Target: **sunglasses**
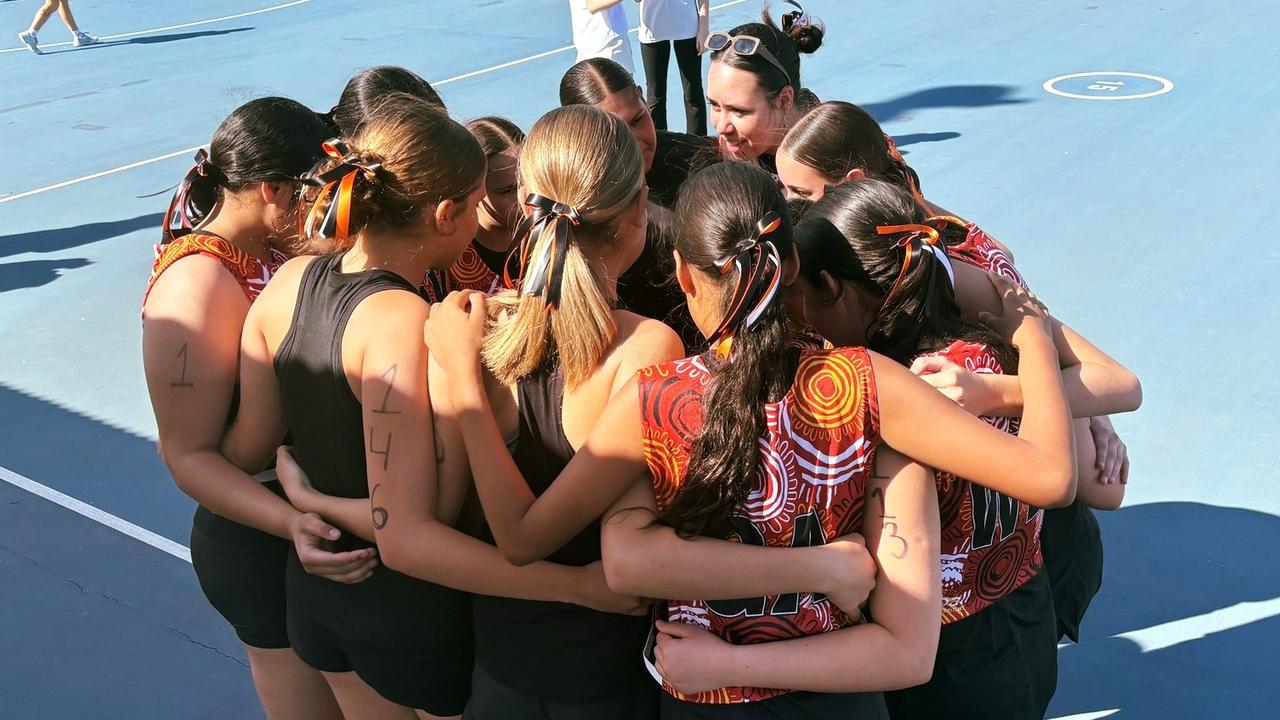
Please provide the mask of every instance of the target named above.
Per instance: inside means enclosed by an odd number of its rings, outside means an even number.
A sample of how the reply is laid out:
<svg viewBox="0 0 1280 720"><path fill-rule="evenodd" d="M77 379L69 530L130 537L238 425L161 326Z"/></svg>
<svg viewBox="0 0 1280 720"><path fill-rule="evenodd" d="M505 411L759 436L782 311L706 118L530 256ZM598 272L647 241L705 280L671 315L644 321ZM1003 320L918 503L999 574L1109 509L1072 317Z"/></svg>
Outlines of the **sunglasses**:
<svg viewBox="0 0 1280 720"><path fill-rule="evenodd" d="M726 49L730 49L736 54L742 56L759 56L775 67L786 78L788 86L793 84L789 73L775 56L765 47L761 43L759 38L751 36L732 36L725 32L717 31L709 34L706 41L706 47L713 52L720 52Z"/></svg>

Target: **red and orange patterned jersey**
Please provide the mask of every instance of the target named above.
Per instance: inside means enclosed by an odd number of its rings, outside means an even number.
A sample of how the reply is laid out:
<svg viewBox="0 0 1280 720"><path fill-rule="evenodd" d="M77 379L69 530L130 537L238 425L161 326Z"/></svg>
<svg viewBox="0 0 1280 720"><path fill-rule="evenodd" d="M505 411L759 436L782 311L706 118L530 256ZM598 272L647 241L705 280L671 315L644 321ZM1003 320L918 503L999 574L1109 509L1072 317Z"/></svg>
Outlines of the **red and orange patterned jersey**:
<svg viewBox="0 0 1280 720"><path fill-rule="evenodd" d="M1043 564L1040 541L1043 514L1041 510L948 473L938 472L935 477L938 491L941 523L941 565L943 600L942 623L946 624L971 616L999 600L1035 576ZM1002 374L1004 370L991 350L985 344L957 341L936 355L945 357L971 372ZM1018 419L983 416L982 420L1007 433L1017 434Z"/></svg>
<svg viewBox="0 0 1280 720"><path fill-rule="evenodd" d="M157 256L143 298L144 306L152 288L163 272L180 260L191 255L203 255L219 260L236 279L251 304L256 299L284 258L273 251L271 263L264 263L221 237L197 233L191 233L166 244L157 246Z"/></svg>
<svg viewBox="0 0 1280 720"><path fill-rule="evenodd" d="M761 464L753 489L733 520L736 541L782 547L818 545L848 532L861 531L865 491L873 469L874 451L879 441L878 403L870 359L861 347L824 350L811 347L801 351L794 385L782 399L765 407L768 432L759 442ZM668 507L680 490L692 446L702 427L702 396L712 378L701 356L649 367L639 373L644 454L651 473L659 507ZM724 601L669 600L666 607L669 620L694 624L736 644L759 643L829 632L853 624L850 618L821 595L806 593ZM758 701L785 694L786 690L734 687L686 696L666 685L667 693L690 702L722 704Z"/></svg>
<svg viewBox="0 0 1280 720"><path fill-rule="evenodd" d="M947 254L953 258L996 274L1015 282L1023 288L1027 288L1027 284L1014 265L1013 260L998 242L974 223L963 222L968 234L962 243L947 246ZM958 224L964 221L957 219L951 219Z"/></svg>
<svg viewBox="0 0 1280 720"><path fill-rule="evenodd" d="M458 259L443 276L443 282L439 271L428 270L422 286L426 289L428 302L440 302L450 292L462 290L477 290L491 295L503 286L501 272L491 269L476 249L474 241L467 245Z"/></svg>

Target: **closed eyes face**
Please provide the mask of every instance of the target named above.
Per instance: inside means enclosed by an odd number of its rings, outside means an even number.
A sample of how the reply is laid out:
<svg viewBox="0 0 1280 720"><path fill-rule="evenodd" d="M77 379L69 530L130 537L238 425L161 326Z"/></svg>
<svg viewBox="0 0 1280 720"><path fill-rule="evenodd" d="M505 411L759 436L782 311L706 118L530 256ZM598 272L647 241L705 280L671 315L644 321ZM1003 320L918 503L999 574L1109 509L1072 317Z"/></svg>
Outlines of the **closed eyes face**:
<svg viewBox="0 0 1280 720"><path fill-rule="evenodd" d="M641 148L646 173L651 169L656 151L656 130L648 107L643 101L638 87L631 87L610 94L594 107L619 117L628 125Z"/></svg>
<svg viewBox="0 0 1280 720"><path fill-rule="evenodd" d="M480 224L485 228L490 230L503 228L513 230L518 222L520 212L517 191L517 150L514 148L489 158L489 168L485 181L485 196L481 206Z"/></svg>

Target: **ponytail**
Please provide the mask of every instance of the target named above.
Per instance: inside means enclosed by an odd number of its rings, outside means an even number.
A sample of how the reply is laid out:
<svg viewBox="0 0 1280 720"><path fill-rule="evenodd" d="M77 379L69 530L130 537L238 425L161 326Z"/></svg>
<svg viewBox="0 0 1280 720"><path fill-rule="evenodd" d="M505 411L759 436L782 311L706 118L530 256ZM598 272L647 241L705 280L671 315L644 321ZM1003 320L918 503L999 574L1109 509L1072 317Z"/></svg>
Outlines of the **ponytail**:
<svg viewBox="0 0 1280 720"><path fill-rule="evenodd" d="M721 281L725 317L712 338L714 351L703 356L713 379L701 402L703 418L701 432L694 441L684 479L673 501L659 513L659 521L672 527L682 536L707 535L727 537L733 532L731 519L744 505L760 471L759 441L766 433L765 404L778 401L792 385L796 361L789 351L789 323L784 302L778 292L782 259L792 252L792 229L785 202L771 176L755 166L742 163L722 163L695 174L682 188L674 213L678 223L676 241L682 259L709 277Z"/></svg>
<svg viewBox="0 0 1280 720"><path fill-rule="evenodd" d="M880 298L874 321L867 333L867 347L905 365L922 353L939 350L959 338L987 343L1004 363L1016 357L1007 342L983 327L963 320L954 293L954 272L945 248L953 242L955 230L944 218L927 218L922 208L905 190L880 180L860 178L831 189L807 211L796 232L802 275L821 288L823 271L842 283L851 283L871 297Z"/></svg>
<svg viewBox="0 0 1280 720"><path fill-rule="evenodd" d="M487 335L483 351L486 363L500 380L509 384L536 371L554 351L570 388L576 386L591 376L617 329L612 317L613 304L600 290L603 280L593 269L572 236L582 222L581 215L571 207L534 194L524 202L535 210L516 230L517 247L504 271L504 284L520 289L499 293L492 301L496 313L493 331ZM514 277L512 263L516 264Z"/></svg>
<svg viewBox="0 0 1280 720"><path fill-rule="evenodd" d="M202 148L195 155L194 164L178 187L164 215L161 244L165 245L188 234L205 218L215 205L219 197L219 190L226 185L226 175L209 161L207 151Z"/></svg>
<svg viewBox="0 0 1280 720"><path fill-rule="evenodd" d="M616 333L612 312L615 300L605 292L610 283L599 264L590 261L582 248L616 242L616 220L636 203L644 184L643 161L637 141L623 120L587 105L571 105L551 111L534 125L519 152L522 184L531 193L523 204L532 211L516 229L516 247L503 274L508 289L490 299L495 318L483 345L483 358L488 368L501 381L511 385L553 359L563 369L567 386L573 389L592 375Z"/></svg>

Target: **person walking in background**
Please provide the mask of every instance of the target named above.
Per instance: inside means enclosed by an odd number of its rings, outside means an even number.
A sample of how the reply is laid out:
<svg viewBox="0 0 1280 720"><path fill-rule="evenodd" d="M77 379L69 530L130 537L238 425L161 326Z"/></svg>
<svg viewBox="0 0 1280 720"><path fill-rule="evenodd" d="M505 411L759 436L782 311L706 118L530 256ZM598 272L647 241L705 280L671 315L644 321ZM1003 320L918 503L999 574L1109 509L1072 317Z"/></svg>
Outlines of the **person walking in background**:
<svg viewBox="0 0 1280 720"><path fill-rule="evenodd" d="M595 57L600 57L616 61L634 75L635 70L633 61L626 15L620 4L621 0L569 0L573 32L573 39L577 54L576 62Z"/></svg>
<svg viewBox="0 0 1280 720"><path fill-rule="evenodd" d="M706 102L702 82L702 66L700 56L708 33L709 13L708 0L638 0L641 4L639 35L641 54L647 82L648 99L655 125L658 130L667 130L666 98L669 62L673 44L684 93L687 134L707 135Z"/></svg>
<svg viewBox="0 0 1280 720"><path fill-rule="evenodd" d="M69 4L70 0L45 0L42 6L38 9L28 30L18 34L18 38L35 54L43 54L38 46L37 33L52 15L56 11L73 36L72 44L76 47L94 44L100 40L96 37L88 34L79 29L73 15Z"/></svg>

